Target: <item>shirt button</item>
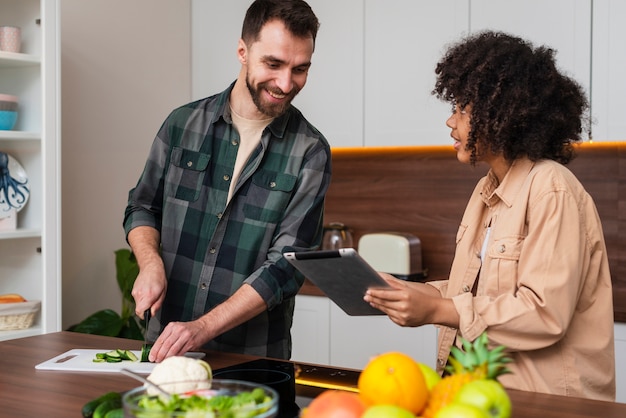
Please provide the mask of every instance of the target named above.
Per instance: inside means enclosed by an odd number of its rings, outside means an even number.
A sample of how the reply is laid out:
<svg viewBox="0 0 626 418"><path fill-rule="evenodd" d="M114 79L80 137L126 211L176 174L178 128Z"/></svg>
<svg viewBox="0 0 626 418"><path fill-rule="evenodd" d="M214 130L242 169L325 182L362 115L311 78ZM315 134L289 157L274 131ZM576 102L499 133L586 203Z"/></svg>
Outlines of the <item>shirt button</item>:
<svg viewBox="0 0 626 418"><path fill-rule="evenodd" d="M233 146L236 146L240 143L236 140L232 140L231 143Z"/></svg>
<svg viewBox="0 0 626 418"><path fill-rule="evenodd" d="M218 219L221 219L223 215L223 213L219 213L216 215Z"/></svg>
<svg viewBox="0 0 626 418"><path fill-rule="evenodd" d="M207 288L207 284L205 283L201 283L200 287L202 290L206 290Z"/></svg>
<svg viewBox="0 0 626 418"><path fill-rule="evenodd" d="M481 258L481 253L480 252L476 252L476 254L475 254L477 258Z"/></svg>
<svg viewBox="0 0 626 418"><path fill-rule="evenodd" d="M272 181L272 183L271 181L269 185L270 187L271 188L275 188L276 186L276 182Z"/></svg>
<svg viewBox="0 0 626 418"><path fill-rule="evenodd" d="M193 162L192 161L188 161L187 164L188 167L192 167L193 166Z"/></svg>
<svg viewBox="0 0 626 418"><path fill-rule="evenodd" d="M441 367L445 366L445 361L443 359L439 358L437 361L438 365Z"/></svg>
<svg viewBox="0 0 626 418"><path fill-rule="evenodd" d="M468 285L464 285L462 290L464 291L462 292L468 292L470 291L470 287Z"/></svg>
<svg viewBox="0 0 626 418"><path fill-rule="evenodd" d="M228 181L230 178L230 176L228 175L224 175L223 178L223 180Z"/></svg>
<svg viewBox="0 0 626 418"><path fill-rule="evenodd" d="M506 246L503 244L499 246L498 250L500 253L504 253L506 250Z"/></svg>
<svg viewBox="0 0 626 418"><path fill-rule="evenodd" d="M209 252L212 254L215 254L216 252L216 248L212 247L214 248L210 248Z"/></svg>

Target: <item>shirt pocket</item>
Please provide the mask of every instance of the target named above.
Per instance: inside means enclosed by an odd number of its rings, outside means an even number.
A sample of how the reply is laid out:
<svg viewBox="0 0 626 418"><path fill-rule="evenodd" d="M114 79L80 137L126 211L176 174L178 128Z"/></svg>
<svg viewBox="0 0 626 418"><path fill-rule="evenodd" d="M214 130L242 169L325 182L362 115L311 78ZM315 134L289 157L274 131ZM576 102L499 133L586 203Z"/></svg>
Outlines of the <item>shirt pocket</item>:
<svg viewBox="0 0 626 418"><path fill-rule="evenodd" d="M195 201L200 197L205 174L212 155L196 151L175 147L171 152L170 167L167 176L165 187L168 195L173 196L177 199L188 201Z"/></svg>
<svg viewBox="0 0 626 418"><path fill-rule="evenodd" d="M496 295L506 293L515 293L517 288L518 276L518 267L520 255L523 247L525 237L516 235L495 239L487 251L490 265L488 270L494 274L488 274L488 283L487 290L488 294L495 296Z"/></svg>
<svg viewBox="0 0 626 418"><path fill-rule="evenodd" d="M271 223L276 223L282 218L297 181L297 177L286 173L263 170L259 170L253 175L245 204L243 210L246 217L250 219Z"/></svg>

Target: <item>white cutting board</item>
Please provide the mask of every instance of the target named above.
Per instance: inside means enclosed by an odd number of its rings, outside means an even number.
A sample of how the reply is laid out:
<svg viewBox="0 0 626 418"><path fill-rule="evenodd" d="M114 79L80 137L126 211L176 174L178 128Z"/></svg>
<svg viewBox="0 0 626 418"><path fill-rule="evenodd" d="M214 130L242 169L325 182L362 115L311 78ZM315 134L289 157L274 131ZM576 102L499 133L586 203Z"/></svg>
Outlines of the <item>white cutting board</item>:
<svg viewBox="0 0 626 418"><path fill-rule="evenodd" d="M92 362L97 353L104 353L113 349L72 349L35 366L36 369L41 370L71 371L98 372L118 372L124 368L140 374L150 374L157 363L124 361L116 363L98 362ZM203 358L206 354L199 352L190 352L185 356L196 358ZM139 358L141 357L141 351L130 350Z"/></svg>

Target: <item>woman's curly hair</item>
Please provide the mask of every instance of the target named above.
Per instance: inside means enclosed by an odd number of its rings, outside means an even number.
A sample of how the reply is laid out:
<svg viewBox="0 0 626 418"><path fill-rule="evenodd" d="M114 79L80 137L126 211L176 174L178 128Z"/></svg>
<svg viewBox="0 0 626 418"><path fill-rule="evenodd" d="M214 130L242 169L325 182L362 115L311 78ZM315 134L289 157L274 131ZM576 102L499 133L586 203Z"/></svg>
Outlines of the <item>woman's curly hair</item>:
<svg viewBox="0 0 626 418"><path fill-rule="evenodd" d="M485 31L468 37L451 47L436 67L437 81L432 93L441 99L461 108L471 104L471 127L466 149L471 152L471 163L475 164L477 160L477 143L484 149L489 148L494 154L502 154L506 160L511 161L525 155L531 160L550 159L566 164L574 158L573 143L581 141L581 134L587 119L583 117L588 109L588 101L580 85L557 70L554 58L555 51L544 46L534 48L528 41L500 32Z"/></svg>

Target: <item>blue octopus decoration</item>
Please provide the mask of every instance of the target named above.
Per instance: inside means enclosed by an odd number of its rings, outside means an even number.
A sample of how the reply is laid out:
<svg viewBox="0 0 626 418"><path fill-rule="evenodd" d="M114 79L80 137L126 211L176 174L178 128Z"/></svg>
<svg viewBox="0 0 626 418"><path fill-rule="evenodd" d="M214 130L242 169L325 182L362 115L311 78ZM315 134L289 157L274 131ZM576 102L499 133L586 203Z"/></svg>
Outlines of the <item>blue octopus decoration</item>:
<svg viewBox="0 0 626 418"><path fill-rule="evenodd" d="M20 209L28 197L29 191L27 186L28 180L22 182L12 177L11 177L8 166L9 164L9 155L3 152L0 152L0 206L8 205L8 208L4 211L8 211L13 208Z"/></svg>

